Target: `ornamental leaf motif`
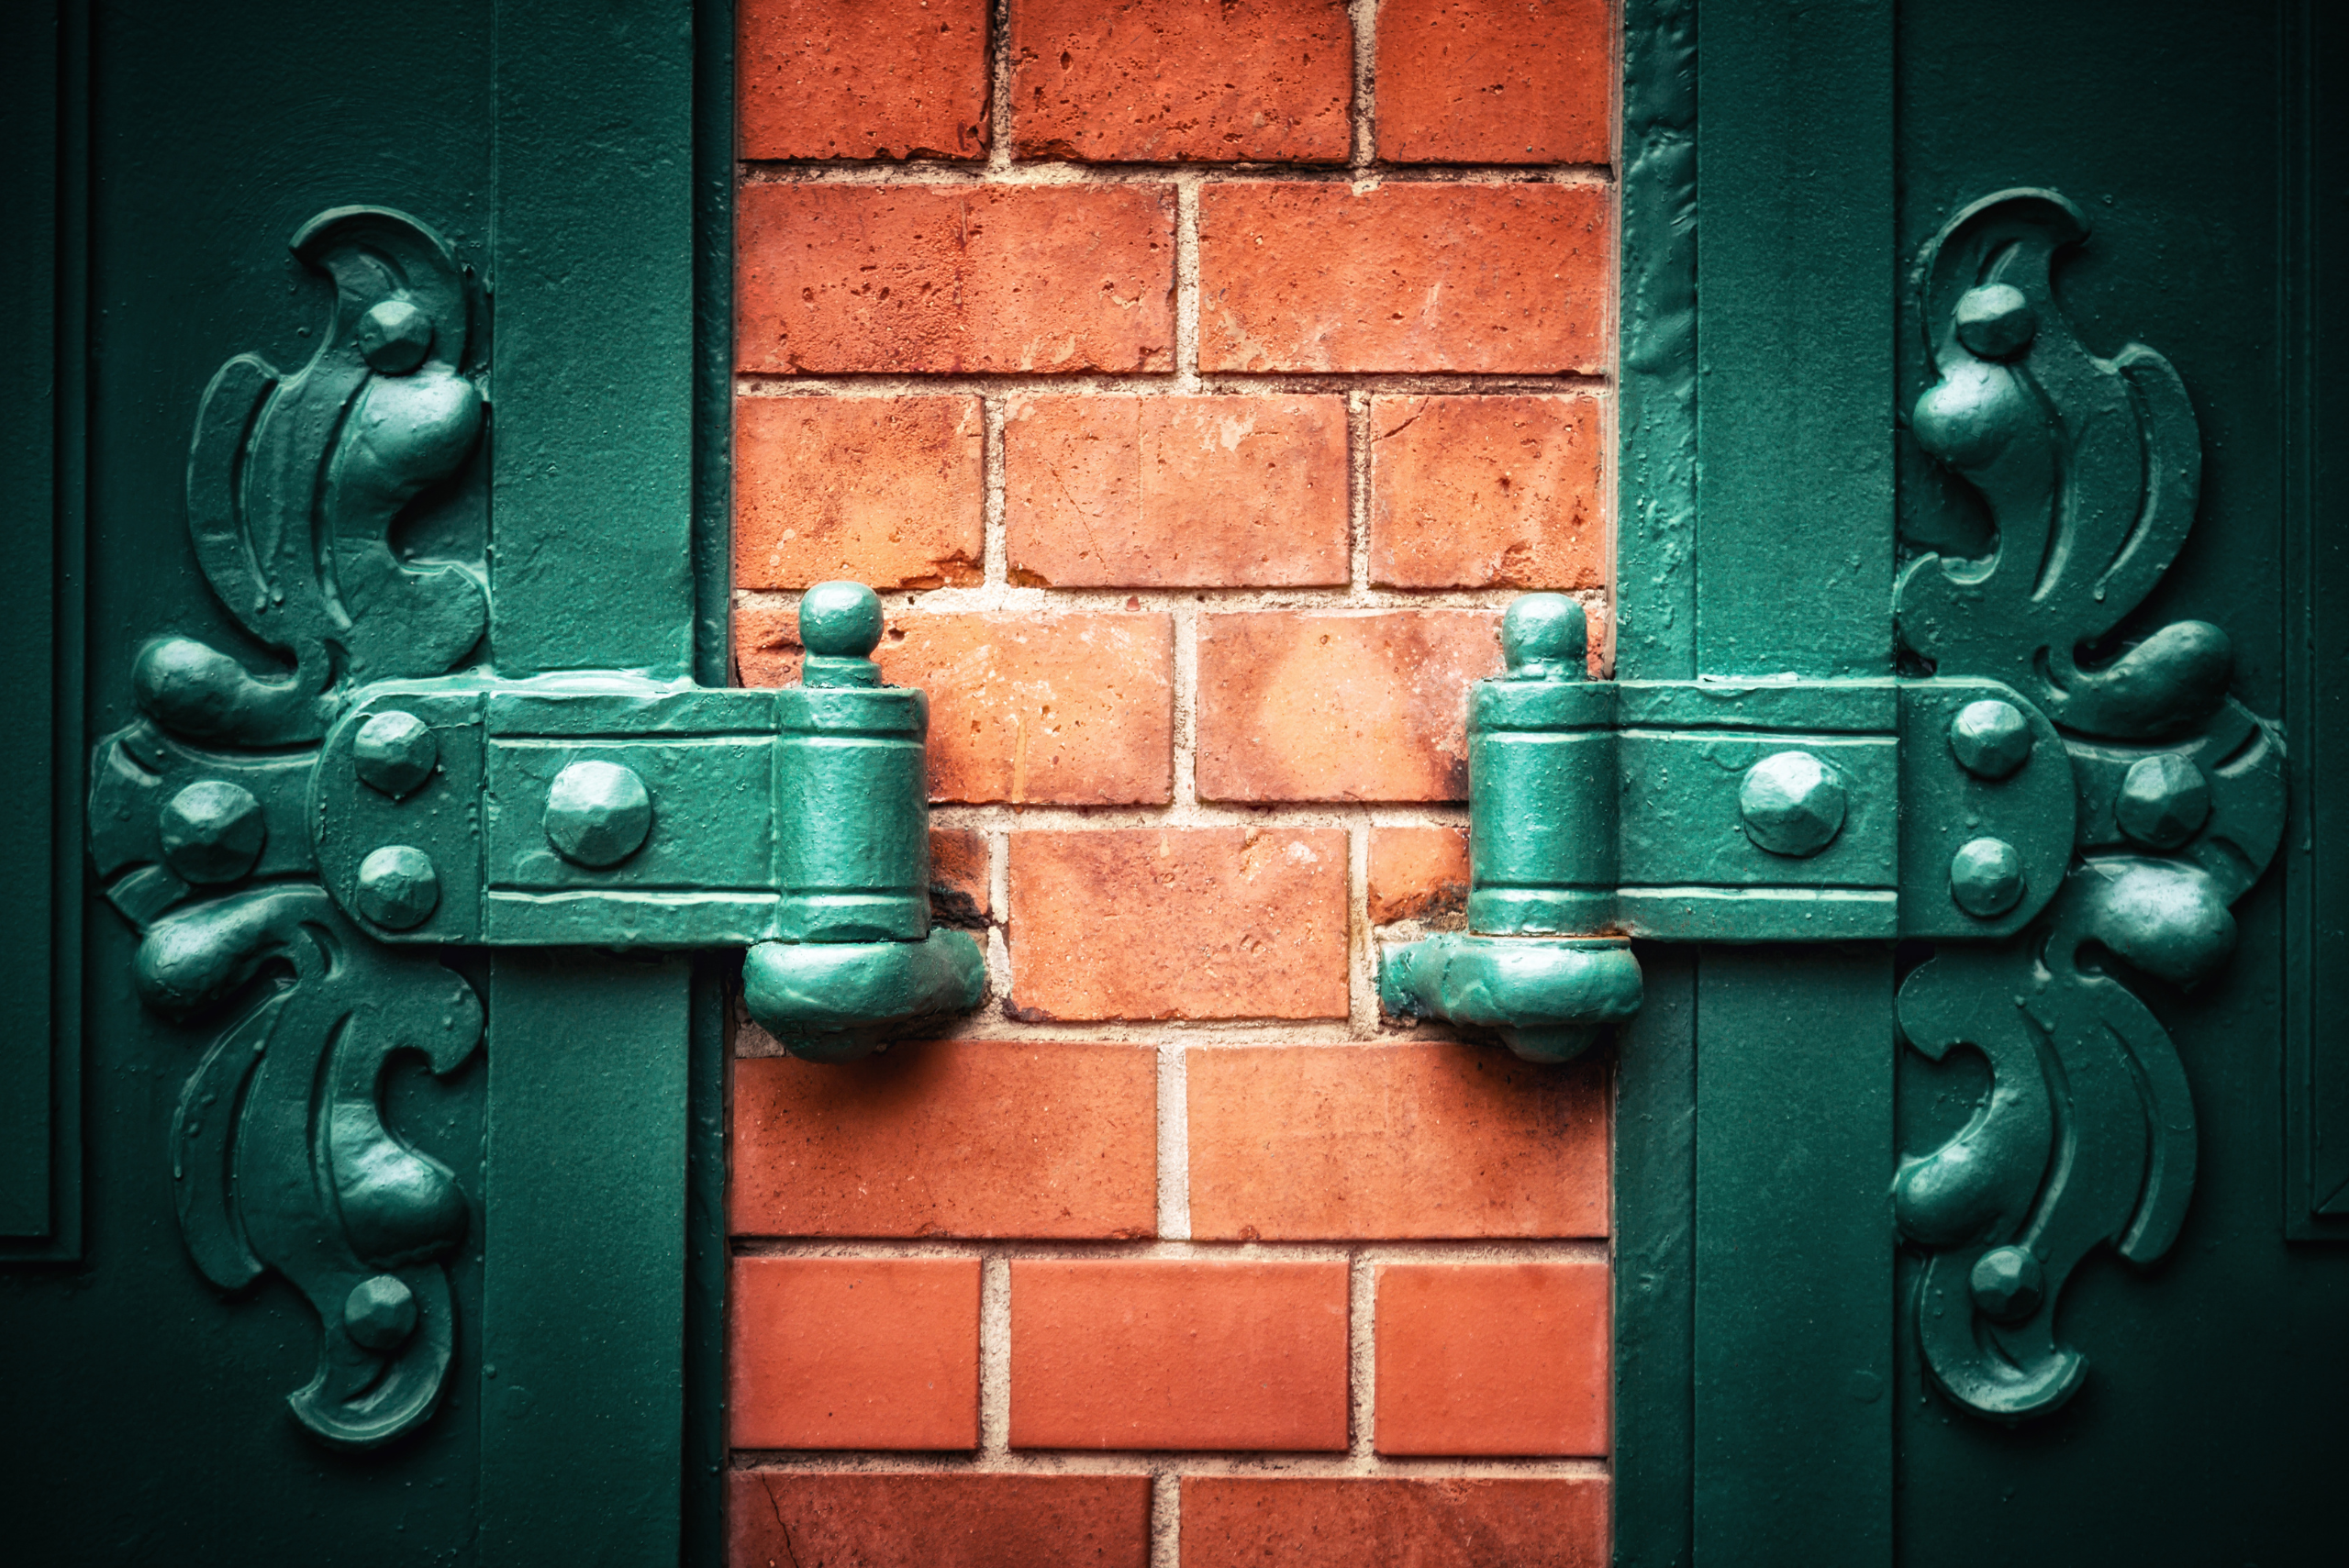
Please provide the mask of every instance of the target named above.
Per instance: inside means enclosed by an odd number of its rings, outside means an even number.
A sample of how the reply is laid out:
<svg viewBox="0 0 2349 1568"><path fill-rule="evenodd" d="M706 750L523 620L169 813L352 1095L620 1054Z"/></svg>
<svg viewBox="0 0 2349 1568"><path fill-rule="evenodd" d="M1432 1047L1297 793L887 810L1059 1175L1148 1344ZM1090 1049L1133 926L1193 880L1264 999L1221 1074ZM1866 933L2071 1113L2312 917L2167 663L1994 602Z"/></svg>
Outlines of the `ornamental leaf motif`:
<svg viewBox="0 0 2349 1568"><path fill-rule="evenodd" d="M2055 260L2089 235L2082 210L2053 191L2013 189L1971 203L1925 249L1917 276L1935 381L1917 401L1909 424L1920 446L1983 496L1997 529L1989 554L1974 561L1923 554L1903 572L1895 600L1901 640L1942 673L1993 675L2033 697L2063 731L2078 799L2074 858L2061 892L2029 929L1996 947L1946 946L1903 983L1897 1015L1908 1043L1935 1061L1964 1046L1988 1059L1993 1085L1966 1126L1937 1150L1902 1162L1892 1193L1898 1229L1929 1252L1914 1304L1919 1340L1934 1383L1968 1409L2011 1421L2055 1410L2081 1386L2087 1358L2054 1336L2055 1301L2074 1269L2099 1245L2143 1265L2161 1258L2178 1234L2193 1188L2198 1141L2189 1081L2173 1041L2124 975L2190 986L2223 966L2236 940L2230 906L2256 881L2279 845L2285 806L2280 746L2272 727L2227 694L2232 646L2221 628L2185 619L2132 637L2129 619L2178 555L2199 500L2199 429L2180 378L2165 357L2139 343L2104 359L2083 345L2053 292Z"/></svg>
<svg viewBox="0 0 2349 1568"><path fill-rule="evenodd" d="M249 354L231 359L211 381L197 415L186 480L191 541L208 583L232 617L290 667L256 674L232 655L186 636L158 639L133 666L142 718L97 744L89 798L90 850L109 900L140 933L133 978L143 1002L170 1016L221 1014L221 1030L186 1083L168 1138L182 1234L201 1273L222 1290L240 1290L273 1272L304 1294L320 1319L318 1371L287 1403L305 1429L336 1446L372 1448L416 1429L436 1409L454 1346L451 1295L440 1259L466 1234L468 1205L451 1173L384 1125L379 1084L390 1057L413 1051L441 1075L465 1062L482 1039L481 1004L467 983L428 953L384 946L355 929L321 886L309 820L318 744L348 693L362 680L442 674L478 643L486 624L486 592L466 567L404 559L387 537L409 502L458 470L479 439L484 404L463 365L470 304L464 276L439 235L390 208L340 207L318 215L293 237L294 254L335 284L332 317L309 363L288 375Z"/></svg>

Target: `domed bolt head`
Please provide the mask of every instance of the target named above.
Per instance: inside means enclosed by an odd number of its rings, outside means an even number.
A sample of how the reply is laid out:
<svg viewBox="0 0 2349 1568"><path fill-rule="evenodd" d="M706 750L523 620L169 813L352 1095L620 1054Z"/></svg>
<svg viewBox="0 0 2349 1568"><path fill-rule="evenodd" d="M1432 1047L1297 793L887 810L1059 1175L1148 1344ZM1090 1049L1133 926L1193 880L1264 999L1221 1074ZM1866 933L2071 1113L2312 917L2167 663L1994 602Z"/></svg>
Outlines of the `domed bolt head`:
<svg viewBox="0 0 2349 1568"><path fill-rule="evenodd" d="M606 868L623 862L645 842L652 817L649 792L640 777L626 766L605 761L585 761L571 763L559 773L550 788L543 821L548 839L563 857L584 867Z"/></svg>
<svg viewBox="0 0 2349 1568"><path fill-rule="evenodd" d="M1797 858L1815 855L1838 835L1846 815L1846 794L1839 772L1808 751L1791 751L1772 754L1748 768L1740 785L1739 808L1745 832L1753 843L1770 853Z"/></svg>
<svg viewBox="0 0 2349 1568"><path fill-rule="evenodd" d="M1955 331L1960 343L1973 353L1985 359L2004 360L2015 357L2029 346L2036 333L2035 314L2021 291L2009 284L1997 284L1966 290L1955 306Z"/></svg>
<svg viewBox="0 0 2349 1568"><path fill-rule="evenodd" d="M257 863L266 840L266 819L259 800L247 789L226 781L207 780L187 784L161 808L159 825L164 862L172 871L193 884L232 883L249 873Z"/></svg>
<svg viewBox="0 0 2349 1568"><path fill-rule="evenodd" d="M1501 639L1508 677L1514 680L1582 680L1586 673L1587 635L1586 613L1580 604L1562 594L1542 593L1520 595L1510 604L1503 617Z"/></svg>
<svg viewBox="0 0 2349 1568"><path fill-rule="evenodd" d="M2008 913L2020 903L2027 888L2021 856L2009 841L1986 836L1965 843L1953 856L1950 872L1951 896L1963 910L1977 918L1991 919Z"/></svg>
<svg viewBox="0 0 2349 1568"><path fill-rule="evenodd" d="M430 728L414 715L395 708L373 714L360 728L353 743L354 769L367 785L395 799L413 792L429 777L438 759L437 741Z"/></svg>
<svg viewBox="0 0 2349 1568"><path fill-rule="evenodd" d="M1996 1321L2013 1322L2028 1318L2043 1303L2044 1293L2044 1270L2039 1259L2026 1247L2009 1245L1989 1249L1976 1262L1969 1279L1970 1292L1978 1308Z"/></svg>
<svg viewBox="0 0 2349 1568"><path fill-rule="evenodd" d="M379 302L361 317L356 334L357 347L372 369L387 375L404 375L417 369L427 359L434 338L434 324L428 314L406 300L393 298Z"/></svg>
<svg viewBox="0 0 2349 1568"><path fill-rule="evenodd" d="M409 845L393 845L375 849L361 862L356 898L362 915L386 929L406 930L422 924L437 906L439 893L437 873L428 854Z"/></svg>
<svg viewBox="0 0 2349 1568"><path fill-rule="evenodd" d="M2126 773L2115 804L2115 818L2126 836L2149 849L2173 850L2189 840L2207 820L2210 806L2210 789L2201 770L2190 760L2172 752L2140 758Z"/></svg>
<svg viewBox="0 0 2349 1568"><path fill-rule="evenodd" d="M871 655L884 630L881 603L876 594L864 584L845 581L831 581L812 585L802 597L797 614L802 643L808 655L828 658L863 658Z"/></svg>
<svg viewBox="0 0 2349 1568"><path fill-rule="evenodd" d="M360 1283L348 1293L343 1310L344 1326L351 1339L364 1350L385 1354L405 1342L415 1332L418 1313L413 1292L404 1281L392 1274L377 1274Z"/></svg>
<svg viewBox="0 0 2349 1568"><path fill-rule="evenodd" d="M1959 764L1973 776L1994 782L2010 777L2030 759L2035 740L2026 717L2013 704L1998 699L1983 699L1965 705L1953 718L1949 731L1949 743Z"/></svg>

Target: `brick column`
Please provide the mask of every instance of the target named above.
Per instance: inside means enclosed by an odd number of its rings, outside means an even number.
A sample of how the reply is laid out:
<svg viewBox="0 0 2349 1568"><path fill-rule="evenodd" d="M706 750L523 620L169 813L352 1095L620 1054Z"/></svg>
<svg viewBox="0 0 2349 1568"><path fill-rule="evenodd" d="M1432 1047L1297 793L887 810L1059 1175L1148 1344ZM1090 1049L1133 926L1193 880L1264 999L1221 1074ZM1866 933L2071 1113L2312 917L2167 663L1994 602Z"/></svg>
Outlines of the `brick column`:
<svg viewBox="0 0 2349 1568"><path fill-rule="evenodd" d="M1379 1015L1375 945L1459 924L1466 878L1464 705L1468 683L1498 669L1498 611L1527 588L1580 596L1604 665L1611 527L1614 18L1607 0L789 0L742 3L738 281L736 664L746 684L795 679L796 594L816 580L851 576L883 592L886 677L930 689L938 914L984 936L994 984L986 1007L953 1032L848 1068L800 1064L741 1025L732 1111L734 1562L963 1564L1586 1564L1606 1561L1609 1424L1608 1072L1602 1063L1545 1069Z"/></svg>

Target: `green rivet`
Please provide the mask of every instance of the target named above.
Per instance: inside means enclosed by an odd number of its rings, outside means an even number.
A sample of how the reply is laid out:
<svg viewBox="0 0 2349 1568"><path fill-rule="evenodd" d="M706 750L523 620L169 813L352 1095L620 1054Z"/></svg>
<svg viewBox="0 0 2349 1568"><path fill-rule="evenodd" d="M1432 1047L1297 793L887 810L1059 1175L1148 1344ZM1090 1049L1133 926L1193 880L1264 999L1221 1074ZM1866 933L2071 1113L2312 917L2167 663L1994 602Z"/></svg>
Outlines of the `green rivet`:
<svg viewBox="0 0 2349 1568"><path fill-rule="evenodd" d="M377 1274L360 1283L348 1293L343 1310L344 1326L351 1339L362 1349L378 1353L387 1353L405 1342L413 1333L417 1320L417 1308L412 1290L404 1281L392 1274Z"/></svg>
<svg viewBox="0 0 2349 1568"><path fill-rule="evenodd" d="M1996 284L1966 290L1955 306L1955 330L1959 342L1970 351L1986 359L2003 360L2013 357L2029 346L2037 330L2035 314L2021 291L2009 284Z"/></svg>
<svg viewBox="0 0 2349 1568"><path fill-rule="evenodd" d="M2044 1296L2044 1272L2039 1259L2027 1248L2010 1245L1990 1249L1976 1261L1969 1279L1971 1294L1978 1308L1996 1321L2012 1322L2026 1318L2039 1307Z"/></svg>
<svg viewBox="0 0 2349 1568"><path fill-rule="evenodd" d="M1837 771L1808 751L1789 751L1772 754L1746 770L1739 792L1739 809L1745 831L1753 843L1770 853L1796 858L1809 857L1825 848L1839 833L1846 814L1846 794Z"/></svg>
<svg viewBox="0 0 2349 1568"><path fill-rule="evenodd" d="M356 334L358 350L373 369L388 375L401 375L416 370L427 358L434 337L434 325L429 315L408 301L394 298L379 302L361 317Z"/></svg>
<svg viewBox="0 0 2349 1568"><path fill-rule="evenodd" d="M1965 705L1953 718L1948 741L1957 761L1967 773L1990 782L2012 776L2030 759L2035 740L2027 718L2013 704L1998 699L1983 699Z"/></svg>
<svg viewBox="0 0 2349 1568"><path fill-rule="evenodd" d="M1953 899L1968 914L1983 919L1994 918L2014 908L2025 894L2026 881L2021 856L2012 845L1998 838L1983 837L1965 843L1953 856L1949 875Z"/></svg>
<svg viewBox="0 0 2349 1568"><path fill-rule="evenodd" d="M353 741L354 768L362 780L371 787L395 799L412 792L429 778L438 759L437 740L429 727L415 716L400 709L375 713L362 725Z"/></svg>
<svg viewBox="0 0 2349 1568"><path fill-rule="evenodd" d="M1586 618L1581 604L1561 594L1543 593L1521 595L1512 602L1504 615L1501 639L1509 680L1564 679L1582 680L1586 674Z"/></svg>
<svg viewBox="0 0 2349 1568"><path fill-rule="evenodd" d="M437 873L429 856L419 850L404 844L377 848L361 862L356 897L361 913L371 921L388 929L406 930L421 924L436 908L439 896Z"/></svg>
<svg viewBox="0 0 2349 1568"><path fill-rule="evenodd" d="M602 760L572 762L558 774L549 792L543 824L549 840L563 857L585 867L603 868L617 864L636 851L646 840L652 817L649 793L639 776L625 766Z"/></svg>
<svg viewBox="0 0 2349 1568"><path fill-rule="evenodd" d="M2114 807L2116 822L2129 838L2148 848L2165 851L2176 848L2190 840L2208 819L2210 805L2209 785L2201 771L2191 760L2172 752L2138 759L2126 773Z"/></svg>
<svg viewBox="0 0 2349 1568"><path fill-rule="evenodd" d="M179 790L161 810L159 825L164 862L173 873L193 884L232 883L249 873L257 862L266 840L266 818L259 800L247 789L225 781L208 780L192 784Z"/></svg>
<svg viewBox="0 0 2349 1568"><path fill-rule="evenodd" d="M877 595L863 584L836 580L812 585L801 598L798 616L802 644L808 655L826 658L865 658L876 648L883 632L882 608Z"/></svg>

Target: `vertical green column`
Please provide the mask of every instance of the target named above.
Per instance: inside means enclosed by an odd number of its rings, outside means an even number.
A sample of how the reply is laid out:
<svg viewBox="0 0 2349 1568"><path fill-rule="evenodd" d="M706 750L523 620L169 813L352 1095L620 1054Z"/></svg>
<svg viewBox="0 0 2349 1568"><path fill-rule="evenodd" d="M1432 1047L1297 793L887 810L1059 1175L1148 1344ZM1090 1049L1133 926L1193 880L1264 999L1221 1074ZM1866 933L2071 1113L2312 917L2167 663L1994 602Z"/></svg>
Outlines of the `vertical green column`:
<svg viewBox="0 0 2349 1568"><path fill-rule="evenodd" d="M498 954L490 990L489 1091L482 1396L482 1562L489 1568L518 1564L674 1564L677 1559L683 1452L688 970L684 959L639 960L560 951Z"/></svg>
<svg viewBox="0 0 2349 1568"><path fill-rule="evenodd" d="M1796 673L1811 678L1891 673L1895 250L1892 130L1892 7L1883 0L1730 6L1705 11L1698 50L1699 190L1696 652L1698 673ZM1693 1548L1698 1565L1883 1565L1891 1560L1894 1252L1885 1194L1892 1166L1893 970L1888 945L1771 949L1707 947L1697 960Z"/></svg>
<svg viewBox="0 0 2349 1568"><path fill-rule="evenodd" d="M1685 680L1695 675L1695 496L1698 199L1697 0L1627 0L1623 9L1620 279L1615 668L1619 679ZM1639 1016L1619 1032L1614 1127L1614 1529L1618 1568L1687 1568L1693 1503L1693 1359L1696 952L1689 948L1639 944L1647 996Z"/></svg>
<svg viewBox="0 0 2349 1568"><path fill-rule="evenodd" d="M502 0L497 9L497 189L493 261L491 653L502 675L598 666L685 676L694 652L694 32L690 0L616 6L565 0ZM685 1320L690 969L687 961L566 952L498 954L491 979L483 1389L482 1545L485 1564L672 1564L677 1562L685 1414Z"/></svg>
<svg viewBox="0 0 2349 1568"><path fill-rule="evenodd" d="M60 20L55 7L27 3L0 20L0 50L9 61L6 93L0 95L0 128L11 151L0 191L11 221L0 234L0 306L14 327L0 352L24 402L0 438L0 494L10 498L11 526L0 532L0 591L6 594L6 615L0 615L0 659L13 678L0 684L0 731L8 735L15 765L0 773L0 812L9 828L0 838L0 906L6 908L14 981L0 1002L0 1239L19 1245L47 1240L54 1230L52 1061L58 1043L51 983L55 932L51 856L56 769L72 766L59 747L56 681L58 384L57 285Z"/></svg>
<svg viewBox="0 0 2349 1568"><path fill-rule="evenodd" d="M1698 285L1697 671L1865 677L1890 673L1893 639L1895 253L1891 5L1886 0L1726 6L1704 12L1697 75L1700 119L1698 174L1703 217Z"/></svg>

